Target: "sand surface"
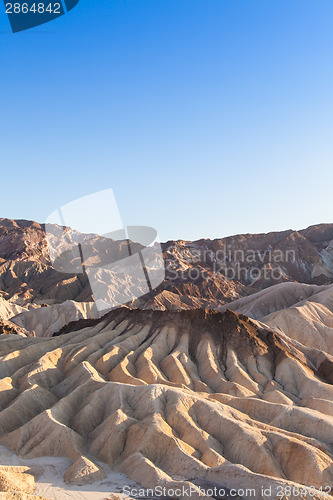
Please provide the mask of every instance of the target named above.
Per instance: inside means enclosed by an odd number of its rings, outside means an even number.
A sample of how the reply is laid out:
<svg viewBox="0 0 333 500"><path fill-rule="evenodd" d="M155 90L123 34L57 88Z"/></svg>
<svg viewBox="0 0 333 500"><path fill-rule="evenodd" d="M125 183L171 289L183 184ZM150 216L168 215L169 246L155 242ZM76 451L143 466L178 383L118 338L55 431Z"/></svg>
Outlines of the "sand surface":
<svg viewBox="0 0 333 500"><path fill-rule="evenodd" d="M64 474L73 462L69 459L58 457L45 457L30 459L24 459L17 456L5 447L0 446L0 464L10 466L19 466L23 465L31 467L38 466L43 468L44 472L36 483L36 488L34 494L42 496L50 500L104 500L109 497L110 499L110 494L119 494L125 498L122 494L123 487L129 485L133 487L138 487L138 485L129 479L122 473L111 471L107 474L107 478L102 481L83 486L68 486L63 479Z"/></svg>

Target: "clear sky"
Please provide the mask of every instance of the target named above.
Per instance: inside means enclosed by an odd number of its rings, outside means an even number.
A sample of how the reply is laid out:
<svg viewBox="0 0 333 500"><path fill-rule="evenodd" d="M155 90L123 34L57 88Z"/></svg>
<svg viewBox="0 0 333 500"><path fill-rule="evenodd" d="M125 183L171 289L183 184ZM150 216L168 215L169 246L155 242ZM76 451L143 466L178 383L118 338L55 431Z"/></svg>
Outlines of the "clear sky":
<svg viewBox="0 0 333 500"><path fill-rule="evenodd" d="M77 198L109 187L113 188L124 222L130 225L150 225L158 229L161 240L211 238L246 232L262 232L291 228L299 229L320 222L332 222L333 158L333 4L331 0L80 0L78 6L64 16L46 25L12 35L2 2L0 6L0 160L1 174L0 217L35 219L42 222L58 207Z"/></svg>

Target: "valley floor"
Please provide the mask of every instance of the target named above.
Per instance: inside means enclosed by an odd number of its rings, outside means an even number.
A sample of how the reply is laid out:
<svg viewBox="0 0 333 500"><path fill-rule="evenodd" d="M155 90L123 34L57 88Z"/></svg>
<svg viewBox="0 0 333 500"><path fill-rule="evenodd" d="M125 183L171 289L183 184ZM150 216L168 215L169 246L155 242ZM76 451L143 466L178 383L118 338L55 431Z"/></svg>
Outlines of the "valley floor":
<svg viewBox="0 0 333 500"><path fill-rule="evenodd" d="M34 494L49 500L105 500L110 498L117 499L127 498L122 493L124 487L129 486L135 488L139 486L121 473L112 471L107 471L107 467L105 467L108 476L104 480L83 486L69 486L64 481L64 475L67 469L71 466L72 462L68 458L54 457L44 457L29 459L25 459L18 456L3 446L0 446L0 456L1 464L7 466L26 466L32 469L41 467L44 471L36 481L36 485Z"/></svg>

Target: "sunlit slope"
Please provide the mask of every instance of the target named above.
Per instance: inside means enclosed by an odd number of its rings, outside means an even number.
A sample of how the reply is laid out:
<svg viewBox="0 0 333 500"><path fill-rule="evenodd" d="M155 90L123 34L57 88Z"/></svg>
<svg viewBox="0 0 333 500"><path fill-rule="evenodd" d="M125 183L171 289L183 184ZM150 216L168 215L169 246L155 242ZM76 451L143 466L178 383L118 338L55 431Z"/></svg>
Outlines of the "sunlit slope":
<svg viewBox="0 0 333 500"><path fill-rule="evenodd" d="M244 317L228 311L224 314L200 310L176 312L144 311L121 309L110 313L101 320L82 320L67 327L68 333L49 339L0 336L1 369L0 416L1 444L26 457L51 455L68 457L76 464L65 475L69 483L79 474L100 477L101 472L97 462L101 461L125 473L132 479L145 486L184 484L197 478L218 482L228 487L257 487L256 498L263 498L259 492L261 486L287 485L287 481L317 487L333 484L333 387L329 378L333 365L331 356L313 348L309 349ZM325 498L318 491L314 498Z"/></svg>

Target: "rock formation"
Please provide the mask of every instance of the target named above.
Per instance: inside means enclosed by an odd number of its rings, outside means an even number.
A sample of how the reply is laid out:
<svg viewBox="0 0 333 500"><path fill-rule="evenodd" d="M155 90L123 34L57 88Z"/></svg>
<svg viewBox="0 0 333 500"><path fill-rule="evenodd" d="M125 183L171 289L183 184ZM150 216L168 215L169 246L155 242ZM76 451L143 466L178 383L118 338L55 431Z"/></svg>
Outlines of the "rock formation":
<svg viewBox="0 0 333 500"><path fill-rule="evenodd" d="M257 235L246 234L212 240L200 240L195 242L177 241L170 241L162 245L166 269L166 279L157 289L134 302L132 306L138 308L177 309L202 307L214 308L281 282L296 282L309 284L326 285L333 282L333 224L322 224L300 231L291 230ZM0 219L0 296L20 306L62 303L67 300L82 302L92 301L91 291L87 278L77 265L77 273L68 273L56 271L51 265L46 242L44 225L29 221L15 221L7 219ZM110 246L110 240L96 236L90 240L91 250L91 260L95 266L103 265L103 259L109 255L105 248ZM112 259L123 259L126 241L112 243ZM111 281L109 290L112 297L112 287L116 290L118 280ZM129 290L128 303L133 300ZM72 269L76 266L73 260Z"/></svg>
<svg viewBox="0 0 333 500"><path fill-rule="evenodd" d="M20 313L11 318L12 323L31 332L38 337L50 337L57 332L70 323L80 319L95 318L99 316L98 312L93 302L86 302L64 301L66 302L45 307L34 308Z"/></svg>
<svg viewBox="0 0 333 500"><path fill-rule="evenodd" d="M111 312L101 319L81 320L64 328L60 335L48 339L12 337L0 340L1 380L0 444L27 458L46 455L64 456L73 460L73 466L66 474L68 481L89 481L104 474L96 462L100 461L127 474L131 478L146 487L161 485L194 485L190 480L199 479L218 482L228 488L253 488L257 492L246 498L265 498L260 492L262 487L271 487L276 496L281 487L293 486L305 489L305 498L310 498L309 487L319 488L333 484L333 389L331 377L333 362L332 355L312 346L308 347L284 334L229 310L224 313L200 310L173 312L131 310L124 308ZM325 498L319 490L313 498Z"/></svg>
<svg viewBox="0 0 333 500"><path fill-rule="evenodd" d="M109 294L116 293L116 286L124 286L128 293L127 305L98 318L86 275L61 272L52 267L47 252L44 227L34 222L0 219L0 444L25 458L52 456L65 457L72 462L65 474L66 483L81 487L106 477L110 468L125 473L130 479L147 488L159 486L191 488L193 498L199 498L200 489L208 490L216 486L225 493L213 496L216 500L230 498L298 500L302 498L323 500L333 488L333 224L313 226L303 231L288 231L257 235L242 235L215 240L166 242L163 247L167 278L158 288L136 300L131 299L130 278L124 275L124 283L110 281ZM31 468L0 467L0 498L33 498L34 480L39 475ZM102 266L107 240L96 235L92 239L92 262ZM112 243L115 258L122 259L126 241ZM269 271L267 276L254 278L253 269ZM241 273L230 278L227 273L242 268ZM278 269L279 279L271 272ZM283 254L283 260L273 258Z"/></svg>

